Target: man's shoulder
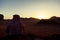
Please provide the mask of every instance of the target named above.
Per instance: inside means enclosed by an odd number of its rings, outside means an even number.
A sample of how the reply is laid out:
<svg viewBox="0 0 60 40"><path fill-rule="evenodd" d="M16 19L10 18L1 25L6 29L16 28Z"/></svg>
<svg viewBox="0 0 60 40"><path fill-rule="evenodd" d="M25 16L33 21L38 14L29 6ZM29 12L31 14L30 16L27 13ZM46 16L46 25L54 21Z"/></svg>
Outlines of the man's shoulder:
<svg viewBox="0 0 60 40"><path fill-rule="evenodd" d="M14 22L12 21L8 24L9 26L14 25Z"/></svg>

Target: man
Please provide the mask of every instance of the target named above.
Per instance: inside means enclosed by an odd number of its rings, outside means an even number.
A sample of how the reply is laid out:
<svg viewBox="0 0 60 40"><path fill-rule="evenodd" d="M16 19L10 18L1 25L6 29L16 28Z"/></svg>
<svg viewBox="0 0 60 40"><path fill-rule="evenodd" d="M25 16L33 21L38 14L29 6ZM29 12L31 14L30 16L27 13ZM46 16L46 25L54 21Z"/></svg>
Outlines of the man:
<svg viewBox="0 0 60 40"><path fill-rule="evenodd" d="M22 27L24 27L21 22L20 16L18 15L13 15L13 19L12 20L7 27L7 31L6 32L8 33L8 37L11 39L18 39L20 35L21 36L23 35L21 35L24 30L24 28Z"/></svg>

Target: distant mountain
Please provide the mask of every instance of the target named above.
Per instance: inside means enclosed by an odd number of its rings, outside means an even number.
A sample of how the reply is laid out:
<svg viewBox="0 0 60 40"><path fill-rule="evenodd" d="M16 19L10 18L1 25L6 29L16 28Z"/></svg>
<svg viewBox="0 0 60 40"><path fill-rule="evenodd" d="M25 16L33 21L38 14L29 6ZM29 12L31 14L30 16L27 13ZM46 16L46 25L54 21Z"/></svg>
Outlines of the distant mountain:
<svg viewBox="0 0 60 40"><path fill-rule="evenodd" d="M51 24L54 25L58 25L59 24L60 26L60 17L56 17L54 16L49 19L44 19L40 20L37 24L40 25L40 24L51 25Z"/></svg>
<svg viewBox="0 0 60 40"><path fill-rule="evenodd" d="M21 22L27 25L31 25L36 24L39 20L40 19L30 18L21 18Z"/></svg>

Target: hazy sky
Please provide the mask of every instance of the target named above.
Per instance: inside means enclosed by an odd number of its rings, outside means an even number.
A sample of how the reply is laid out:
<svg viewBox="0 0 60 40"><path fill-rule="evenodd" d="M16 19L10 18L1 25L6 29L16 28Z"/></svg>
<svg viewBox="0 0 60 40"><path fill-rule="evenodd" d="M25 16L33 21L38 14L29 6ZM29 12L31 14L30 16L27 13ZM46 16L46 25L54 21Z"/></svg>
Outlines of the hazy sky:
<svg viewBox="0 0 60 40"><path fill-rule="evenodd" d="M0 0L0 14L3 14L6 19L11 18L12 18L12 15L17 14L18 14L22 17L29 17L42 18L50 18L52 16L59 16L60 18L60 0Z"/></svg>

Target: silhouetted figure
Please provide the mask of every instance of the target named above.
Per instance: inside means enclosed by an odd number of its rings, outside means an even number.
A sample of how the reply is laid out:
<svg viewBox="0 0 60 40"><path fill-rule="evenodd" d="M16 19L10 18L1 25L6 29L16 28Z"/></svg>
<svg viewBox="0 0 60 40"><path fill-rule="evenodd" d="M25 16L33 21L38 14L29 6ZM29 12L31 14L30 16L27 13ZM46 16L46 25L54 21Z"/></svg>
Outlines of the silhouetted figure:
<svg viewBox="0 0 60 40"><path fill-rule="evenodd" d="M8 37L13 39L17 39L18 40L19 36L22 36L22 33L24 29L22 24L20 20L20 16L18 15L13 15L13 19L10 23L7 28L7 31L6 32L8 33Z"/></svg>
<svg viewBox="0 0 60 40"><path fill-rule="evenodd" d="M4 20L4 17L1 13L0 16L0 21Z"/></svg>

